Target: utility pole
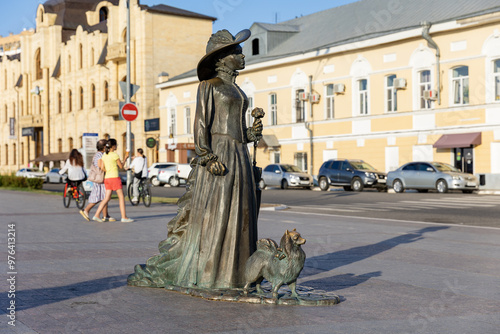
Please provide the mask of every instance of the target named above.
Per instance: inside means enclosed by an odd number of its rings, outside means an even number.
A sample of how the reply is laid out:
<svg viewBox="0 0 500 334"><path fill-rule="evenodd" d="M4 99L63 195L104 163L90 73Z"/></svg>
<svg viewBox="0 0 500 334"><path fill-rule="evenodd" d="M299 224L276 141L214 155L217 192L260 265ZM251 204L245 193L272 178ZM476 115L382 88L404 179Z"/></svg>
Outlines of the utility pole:
<svg viewBox="0 0 500 334"><path fill-rule="evenodd" d="M130 104L131 94L131 87L130 77L131 73L130 68L130 0L127 0L127 16L126 39L126 93L125 102ZM130 166L131 162L131 122L126 120L126 151L130 153L126 163ZM127 172L127 190L132 180L131 178L132 174L130 168Z"/></svg>
<svg viewBox="0 0 500 334"><path fill-rule="evenodd" d="M310 111L309 126L307 127L309 132L310 146L310 153L311 151L310 158L310 174L313 175L313 160L314 156L313 145L313 131L312 127L313 117L313 100L312 79L312 75L310 75L309 78L309 99Z"/></svg>

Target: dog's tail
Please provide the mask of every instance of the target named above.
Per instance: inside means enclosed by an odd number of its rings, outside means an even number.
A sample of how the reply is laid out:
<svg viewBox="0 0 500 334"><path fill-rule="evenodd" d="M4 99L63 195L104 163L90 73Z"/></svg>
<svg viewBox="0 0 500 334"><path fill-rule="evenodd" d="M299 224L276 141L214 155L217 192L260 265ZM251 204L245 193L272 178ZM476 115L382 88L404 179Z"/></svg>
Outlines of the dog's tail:
<svg viewBox="0 0 500 334"><path fill-rule="evenodd" d="M274 240L270 239L261 239L257 241L257 250L260 250L272 253L274 253L277 251L278 247L278 245Z"/></svg>

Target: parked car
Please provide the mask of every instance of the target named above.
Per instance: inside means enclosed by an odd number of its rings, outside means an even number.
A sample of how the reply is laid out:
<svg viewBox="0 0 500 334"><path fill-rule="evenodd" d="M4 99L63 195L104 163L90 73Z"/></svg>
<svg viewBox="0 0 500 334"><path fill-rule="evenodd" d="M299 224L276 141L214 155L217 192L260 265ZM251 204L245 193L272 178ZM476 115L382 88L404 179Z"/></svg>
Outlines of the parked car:
<svg viewBox="0 0 500 334"><path fill-rule="evenodd" d="M186 183L187 179L192 168L191 168L190 164L176 164L178 165L171 166L166 168L160 169L157 177L157 181L159 181L161 185L167 183L173 187L178 187L182 183Z"/></svg>
<svg viewBox="0 0 500 334"><path fill-rule="evenodd" d="M45 179L45 173L42 172L37 169L33 168L23 168L16 172L16 176L20 177L33 178L38 178L46 180Z"/></svg>
<svg viewBox="0 0 500 334"><path fill-rule="evenodd" d="M45 175L46 179L46 182L49 183L65 183L67 179L67 175L66 174L62 175L59 174L60 169L58 168L53 168Z"/></svg>
<svg viewBox="0 0 500 334"><path fill-rule="evenodd" d="M301 170L296 166L288 164L271 164L264 168L262 174L262 178L259 183L259 187L263 189L267 186L279 186L283 189L287 189L289 187L301 187L309 189L313 186L313 178L309 175Z"/></svg>
<svg viewBox="0 0 500 334"><path fill-rule="evenodd" d="M148 169L148 178L150 179L153 186L158 186L160 185L160 181L158 181L157 177L160 169L163 169L172 166L176 166L177 164L178 163L173 163L169 162L171 163L153 163Z"/></svg>
<svg viewBox="0 0 500 334"><path fill-rule="evenodd" d="M330 186L342 186L347 191L361 191L365 188L377 188L377 190L382 191L387 190L386 181L386 173L378 171L369 164L362 160L346 159L332 159L323 163L323 164L320 168L318 176L318 184L321 190L325 191L329 189Z"/></svg>
<svg viewBox="0 0 500 334"><path fill-rule="evenodd" d="M479 182L477 177L471 174L464 173L449 164L438 162L411 162L402 166L395 171L389 172L387 178L387 185L399 193L403 192L407 189L415 189L420 192L426 192L429 190L436 190L441 193L446 193L449 189L460 190L465 193L471 193L479 188Z"/></svg>

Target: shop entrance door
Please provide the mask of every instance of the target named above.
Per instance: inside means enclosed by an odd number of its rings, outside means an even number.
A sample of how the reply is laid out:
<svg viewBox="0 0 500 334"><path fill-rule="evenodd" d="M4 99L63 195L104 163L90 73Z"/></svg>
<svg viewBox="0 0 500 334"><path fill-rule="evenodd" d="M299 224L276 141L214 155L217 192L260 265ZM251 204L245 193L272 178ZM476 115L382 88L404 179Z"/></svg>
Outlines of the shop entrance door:
<svg viewBox="0 0 500 334"><path fill-rule="evenodd" d="M467 148L455 148L454 151L454 155L455 167L463 172L468 173L473 173L473 149L474 148L471 147Z"/></svg>

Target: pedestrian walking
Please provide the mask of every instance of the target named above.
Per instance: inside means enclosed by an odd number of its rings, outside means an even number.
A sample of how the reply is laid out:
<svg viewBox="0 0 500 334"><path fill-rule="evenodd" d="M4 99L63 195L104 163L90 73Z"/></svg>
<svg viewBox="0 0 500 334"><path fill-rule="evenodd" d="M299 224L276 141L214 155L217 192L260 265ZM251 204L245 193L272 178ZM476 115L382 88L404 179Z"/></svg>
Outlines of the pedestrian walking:
<svg viewBox="0 0 500 334"><path fill-rule="evenodd" d="M134 220L127 217L126 213L124 196L120 176L119 178L118 168L123 168L124 162L121 161L117 153L115 152L117 148L117 142L114 138L110 138L106 144L104 153L98 162L99 168L105 171L104 183L106 191L104 200L102 200L93 218L94 221L103 222L103 220L99 217L104 208L110 201L113 191L116 191L118 196L121 215L121 222L133 222ZM124 160L128 159L129 152L127 152Z"/></svg>
<svg viewBox="0 0 500 334"><path fill-rule="evenodd" d="M90 220L89 215L91 209L105 198L105 193L106 191L104 183L95 183L94 181L93 187L88 199L89 203L84 210L80 210L80 214L88 221ZM96 146L97 152L94 156L92 162L92 166L99 168L98 161L102 158L107 141L106 139L102 139L97 142ZM109 216L108 211L108 205L105 205L102 211L103 218L101 219L105 222L108 221L112 222L117 220L114 218Z"/></svg>
<svg viewBox="0 0 500 334"><path fill-rule="evenodd" d="M147 157L145 156L142 147L137 150L137 155L133 157L132 162L130 166L134 173L133 186L133 195L132 202L137 203L139 200L139 185L141 179L147 178L148 174L148 166Z"/></svg>

